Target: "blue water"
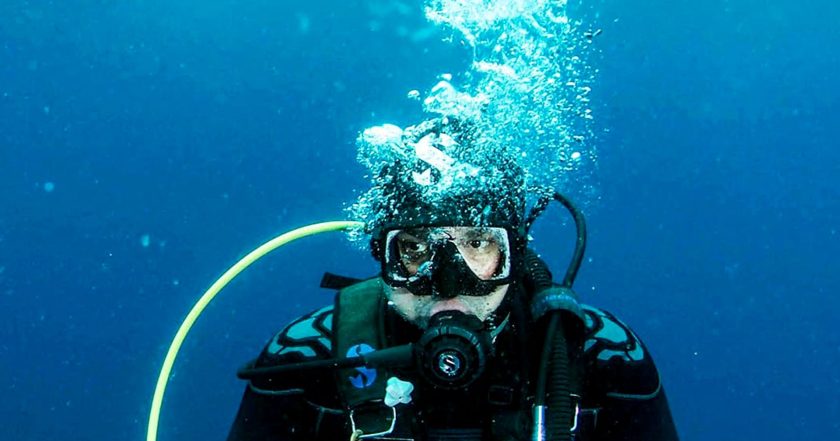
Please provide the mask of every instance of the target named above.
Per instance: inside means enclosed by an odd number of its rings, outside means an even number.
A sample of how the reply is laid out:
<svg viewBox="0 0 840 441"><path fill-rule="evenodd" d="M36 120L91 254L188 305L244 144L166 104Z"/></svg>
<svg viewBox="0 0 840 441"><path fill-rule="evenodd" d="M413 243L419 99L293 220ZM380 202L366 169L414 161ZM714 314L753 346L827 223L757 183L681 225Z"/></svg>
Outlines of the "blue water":
<svg viewBox="0 0 840 441"><path fill-rule="evenodd" d="M366 184L353 141L361 129L381 123L412 124L423 115L404 97L408 90L429 88L439 73L464 70L469 58L461 46L440 41L447 34L426 23L419 3L370 2L168 1L5 1L0 6L0 401L2 439L142 440L154 385L168 342L192 303L227 266L262 241L295 226L340 217ZM594 40L601 52L591 62L600 71L592 92L599 156L597 201L589 206L590 247L576 287L588 302L615 312L642 336L658 361L683 440L840 439L840 332L837 328L840 256L840 86L835 78L840 67L840 4L834 1L764 2L741 0L626 2L599 0L578 9L579 16L604 32ZM293 244L262 261L224 291L195 326L177 362L164 407L159 440L224 438L244 386L233 375L287 320L332 300L332 294L316 288L323 270L364 277L377 271L370 257L336 234ZM560 273L573 243L568 224L557 209L540 221L534 234L538 248Z"/></svg>

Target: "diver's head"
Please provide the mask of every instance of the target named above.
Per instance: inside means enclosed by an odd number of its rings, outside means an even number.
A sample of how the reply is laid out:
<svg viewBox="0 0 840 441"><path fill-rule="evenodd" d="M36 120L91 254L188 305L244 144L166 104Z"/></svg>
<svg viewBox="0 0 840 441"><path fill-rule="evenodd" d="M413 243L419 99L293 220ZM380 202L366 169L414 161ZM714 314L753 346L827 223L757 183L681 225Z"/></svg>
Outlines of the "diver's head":
<svg viewBox="0 0 840 441"><path fill-rule="evenodd" d="M470 150L476 134L470 126L441 120L432 120L405 130L402 141L405 151L414 153L383 167L378 186L377 212L382 214L369 226L372 235L371 246L374 257L381 262L382 274L391 304L403 317L421 327L425 327L433 315L445 311L459 311L485 321L499 308L519 272L525 247L524 226L525 197L524 178L513 160L492 153Z"/></svg>

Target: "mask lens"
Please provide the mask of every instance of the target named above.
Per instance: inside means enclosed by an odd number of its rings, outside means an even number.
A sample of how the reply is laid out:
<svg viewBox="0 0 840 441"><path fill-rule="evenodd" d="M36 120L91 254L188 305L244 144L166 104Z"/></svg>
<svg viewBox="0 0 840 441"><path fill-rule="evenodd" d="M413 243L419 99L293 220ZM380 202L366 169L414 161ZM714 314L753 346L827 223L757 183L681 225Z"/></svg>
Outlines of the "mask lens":
<svg viewBox="0 0 840 441"><path fill-rule="evenodd" d="M385 276L393 281L402 282L430 275L433 268L434 256L447 244L453 244L459 256L470 270L478 279L488 281L506 279L510 274L510 244L507 229L495 227L430 227L389 231L386 238L384 262Z"/></svg>
<svg viewBox="0 0 840 441"><path fill-rule="evenodd" d="M454 227L453 232L453 242L471 271L481 280L491 280L508 277L509 273L509 263L510 250L507 231L501 228L488 228Z"/></svg>
<svg viewBox="0 0 840 441"><path fill-rule="evenodd" d="M397 280L407 280L429 271L433 255L430 242L423 235L416 232L401 230L390 231L387 238L386 270Z"/></svg>

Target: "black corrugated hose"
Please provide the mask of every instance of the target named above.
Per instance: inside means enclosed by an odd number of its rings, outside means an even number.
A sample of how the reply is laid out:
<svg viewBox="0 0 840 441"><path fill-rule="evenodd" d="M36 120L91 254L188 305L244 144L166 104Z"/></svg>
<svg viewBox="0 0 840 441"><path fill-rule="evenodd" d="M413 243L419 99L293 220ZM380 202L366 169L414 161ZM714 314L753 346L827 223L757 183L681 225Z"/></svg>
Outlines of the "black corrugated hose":
<svg viewBox="0 0 840 441"><path fill-rule="evenodd" d="M571 439L569 423L572 418L572 408L569 372L569 361L565 336L560 325L561 317L561 311L551 311L549 315L549 320L546 330L545 340L537 382L535 400L537 405L545 405L547 409L546 420L546 439L566 441ZM545 264L533 251L527 250L525 258L525 263L532 285L533 292L537 293L552 287L552 277Z"/></svg>
<svg viewBox="0 0 840 441"><path fill-rule="evenodd" d="M571 440L572 436L570 429L574 411L571 396L570 361L565 333L563 331L561 310L554 310L547 313L548 321L535 393L535 405L546 405L546 440ZM546 198L538 203L529 217L527 228L529 230L535 219L546 207L551 200L558 201L566 207L574 218L577 228L577 241L572 259L561 286L570 290L581 264L586 242L586 230L583 215L569 200L559 193L554 193L551 198ZM552 277L546 266L533 251L528 250L524 258L534 293L538 293L553 286Z"/></svg>

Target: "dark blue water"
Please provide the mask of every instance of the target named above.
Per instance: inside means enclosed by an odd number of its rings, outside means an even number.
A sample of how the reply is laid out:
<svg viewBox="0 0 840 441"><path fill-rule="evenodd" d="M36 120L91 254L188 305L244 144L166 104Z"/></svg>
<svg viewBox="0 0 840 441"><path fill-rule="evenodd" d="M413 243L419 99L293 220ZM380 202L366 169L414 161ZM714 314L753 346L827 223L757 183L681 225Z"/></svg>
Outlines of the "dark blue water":
<svg viewBox="0 0 840 441"><path fill-rule="evenodd" d="M339 218L365 184L353 142L359 131L375 123L411 124L420 118L419 105L403 98L408 90L429 88L439 73L464 71L468 58L462 47L441 42L446 33L427 28L419 4L386 2L152 1L9 1L0 3L0 419L5 439L142 440L154 385L168 342L192 303L229 264L273 235L303 224ZM591 61L601 70L594 91L601 199L589 208L590 256L576 285L587 301L613 311L634 327L651 348L664 377L681 435L687 440L840 439L840 331L835 327L840 306L840 130L839 125L840 8L836 2L681 1L631 2L600 0L583 7L578 14L604 31L595 40L602 54ZM224 291L196 325L177 361L161 420L160 440L224 438L244 386L233 375L288 319L332 300L332 294L316 289L322 270L360 276L374 274L374 262L335 233L291 245L262 261ZM542 219L535 234L537 247L560 273L571 248L571 231L558 210Z"/></svg>

